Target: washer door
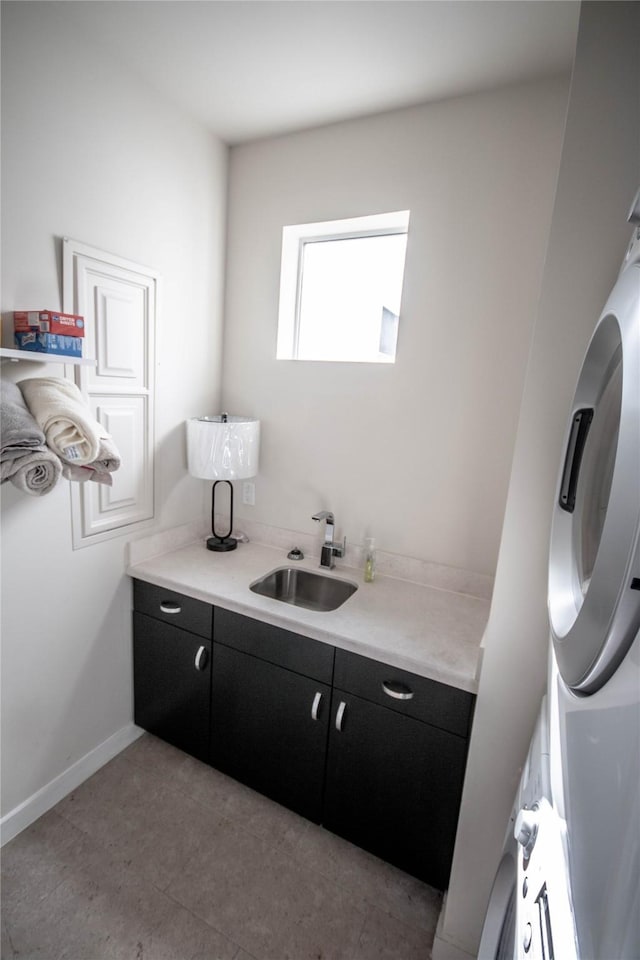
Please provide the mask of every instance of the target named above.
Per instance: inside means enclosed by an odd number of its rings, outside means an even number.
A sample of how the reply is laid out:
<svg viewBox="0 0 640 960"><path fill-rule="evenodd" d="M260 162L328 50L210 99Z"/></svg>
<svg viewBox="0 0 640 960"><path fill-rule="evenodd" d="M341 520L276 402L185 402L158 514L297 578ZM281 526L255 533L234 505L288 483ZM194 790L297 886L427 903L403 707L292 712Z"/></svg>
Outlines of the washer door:
<svg viewBox="0 0 640 960"><path fill-rule="evenodd" d="M591 339L577 385L566 440L566 450L553 517L549 570L549 610L552 638L559 670L570 689L590 695L607 681L623 659L640 625L640 558L638 545L640 526L640 264L634 262L621 273Z"/></svg>
<svg viewBox="0 0 640 960"><path fill-rule="evenodd" d="M517 871L515 859L515 843L510 843L510 851L505 851L496 873L484 922L477 960L512 960L515 956L516 916L516 893Z"/></svg>

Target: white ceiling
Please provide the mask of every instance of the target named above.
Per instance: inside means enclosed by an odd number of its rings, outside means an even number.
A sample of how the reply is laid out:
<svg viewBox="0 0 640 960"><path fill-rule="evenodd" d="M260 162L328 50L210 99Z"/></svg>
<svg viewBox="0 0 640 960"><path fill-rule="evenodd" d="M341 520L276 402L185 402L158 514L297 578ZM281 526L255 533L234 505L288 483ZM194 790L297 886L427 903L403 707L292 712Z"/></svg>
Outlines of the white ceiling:
<svg viewBox="0 0 640 960"><path fill-rule="evenodd" d="M106 47L116 59L230 143L236 143L553 74L570 70L576 40L579 4L573 0L119 0L82 0L52 3L69 30Z"/></svg>

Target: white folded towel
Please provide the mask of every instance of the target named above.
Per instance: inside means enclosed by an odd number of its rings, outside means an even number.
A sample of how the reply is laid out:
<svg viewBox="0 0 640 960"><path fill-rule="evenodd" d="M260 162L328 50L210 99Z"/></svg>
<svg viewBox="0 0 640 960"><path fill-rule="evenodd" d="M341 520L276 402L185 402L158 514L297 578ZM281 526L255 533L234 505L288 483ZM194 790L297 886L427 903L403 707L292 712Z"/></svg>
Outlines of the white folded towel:
<svg viewBox="0 0 640 960"><path fill-rule="evenodd" d="M107 433L100 438L100 446L98 456L95 460L88 464L79 466L74 464L63 463L63 476L68 479L80 482L92 481L112 486L113 482L111 474L120 468L121 462L119 453L112 438Z"/></svg>
<svg viewBox="0 0 640 960"><path fill-rule="evenodd" d="M88 464L97 459L100 447L100 438L105 432L101 425L93 418L77 386L69 380L51 377L21 380L18 384L30 412L45 435L47 445L62 461L78 465Z"/></svg>

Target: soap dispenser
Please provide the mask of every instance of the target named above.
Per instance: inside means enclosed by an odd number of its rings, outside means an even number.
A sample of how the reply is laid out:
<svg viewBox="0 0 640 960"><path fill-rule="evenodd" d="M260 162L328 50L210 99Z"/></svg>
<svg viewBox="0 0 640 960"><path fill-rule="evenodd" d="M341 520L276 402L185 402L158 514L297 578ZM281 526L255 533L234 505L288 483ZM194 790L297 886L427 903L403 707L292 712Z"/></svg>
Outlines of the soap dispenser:
<svg viewBox="0 0 640 960"><path fill-rule="evenodd" d="M364 563L364 582L368 583L373 582L375 575L375 538L365 538Z"/></svg>

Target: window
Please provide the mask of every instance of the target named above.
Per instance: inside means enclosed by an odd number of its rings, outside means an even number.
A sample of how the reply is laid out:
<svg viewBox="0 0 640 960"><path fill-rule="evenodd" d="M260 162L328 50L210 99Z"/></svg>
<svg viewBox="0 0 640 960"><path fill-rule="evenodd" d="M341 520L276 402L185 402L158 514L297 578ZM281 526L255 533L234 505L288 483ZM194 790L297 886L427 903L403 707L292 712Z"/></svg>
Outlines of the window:
<svg viewBox="0 0 640 960"><path fill-rule="evenodd" d="M343 220L288 226L283 228L283 236L277 359L393 363L395 359L409 217L409 210L393 213Z"/></svg>

